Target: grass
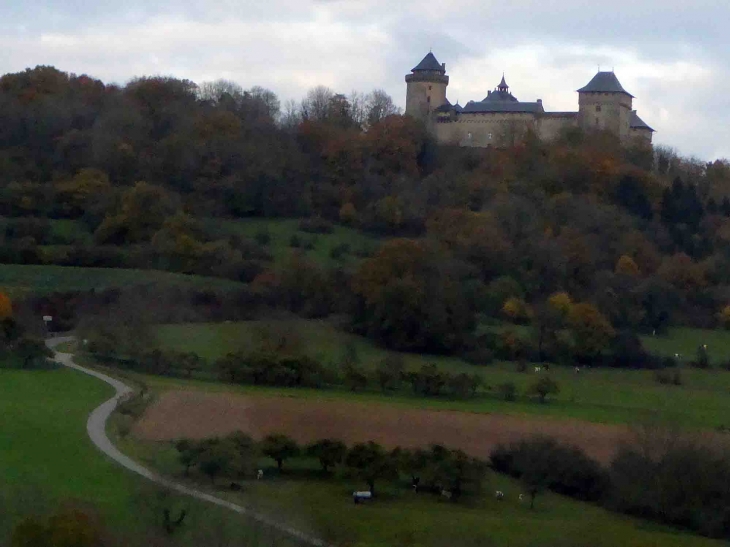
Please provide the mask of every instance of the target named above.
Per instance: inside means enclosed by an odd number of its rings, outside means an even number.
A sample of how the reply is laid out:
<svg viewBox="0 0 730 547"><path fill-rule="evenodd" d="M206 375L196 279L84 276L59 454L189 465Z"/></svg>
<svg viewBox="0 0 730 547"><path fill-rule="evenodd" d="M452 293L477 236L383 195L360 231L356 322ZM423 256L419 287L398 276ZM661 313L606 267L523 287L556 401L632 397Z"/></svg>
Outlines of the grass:
<svg viewBox="0 0 730 547"><path fill-rule="evenodd" d="M698 346L706 345L711 364L717 364L730 360L730 331L724 330L712 330L678 327L668 329L667 334L654 336L642 336L642 343L647 351L661 355L670 356L680 355L681 362L686 363L696 358Z"/></svg>
<svg viewBox="0 0 730 547"><path fill-rule="evenodd" d="M0 287L12 297L21 297L28 294L48 294L56 292L99 290L110 288L155 283L173 286L228 289L235 289L243 285L233 281L221 279L156 271L128 269L90 268L43 265L24 265L0 264Z"/></svg>
<svg viewBox="0 0 730 547"><path fill-rule="evenodd" d="M126 471L96 449L86 435L86 422L89 411L113 394L112 388L96 379L69 369L61 368L48 371L25 371L0 369L0 499L0 544L4 545L9 532L18 519L29 512L44 512L53 510L61 500L73 499L92 504L99 512L114 534L135 533L154 525L155 514L149 511L149 502L157 491L144 480ZM178 535L176 545L184 546L205 544L196 534L210 531L212 526L219 530L241 530L241 535L257 533L254 526L229 511L187 498L172 496L169 506L187 509L189 514L188 526ZM287 547L291 542L277 537L277 545ZM245 543L253 545L270 545L269 539L263 538L260 543Z"/></svg>
<svg viewBox="0 0 730 547"><path fill-rule="evenodd" d="M258 463L265 471L265 480L245 482L242 493L218 492L228 498L271 514L301 529L316 532L332 543L364 547L431 546L456 545L461 547L503 545L514 547L545 546L669 546L712 546L720 543L661 526L612 513L595 506L549 493L539 494L534 512L517 500L521 487L516 481L490 473L483 495L465 504L448 503L425 493L414 495L406 484L394 485L381 481L376 485L380 496L371 504L354 506L349 493L364 488L363 484L342 473L333 479L325 479L318 473L316 462L304 458L286 461L284 474L279 475L270 459ZM177 463L176 453L169 443L140 442L130 438L122 445L126 451L167 475L181 476L183 468ZM490 493L498 489L506 493L506 500L499 502ZM198 475L199 484L210 489L210 481ZM227 481L218 479L219 485Z"/></svg>
<svg viewBox="0 0 730 547"><path fill-rule="evenodd" d="M264 246L272 256L276 265L281 265L295 249L291 247L290 243L293 236L297 236L301 242L309 242L313 243L313 248L309 250L302 249L307 257L324 267L331 267L347 265L355 263L359 260L356 256L356 252L363 251L371 252L377 248L379 244L378 239L351 228L338 225L333 225L333 232L328 234L317 234L309 233L299 230L299 219L269 219L221 220L215 219L214 229L229 233L234 233L254 239L259 233L267 233L270 237L270 242ZM349 245L349 253L344 253L340 259L332 258L331 253L333 249L344 244Z"/></svg>
<svg viewBox="0 0 730 547"><path fill-rule="evenodd" d="M562 391L549 404L541 405L523 397L515 402L502 401L494 397L481 397L471 400L426 399L405 394L384 396L374 392L355 395L346 391L286 390L267 390L309 397L368 398L424 407L451 409L476 412L493 412L573 418L603 423L632 423L643 420L661 418L685 427L712 428L730 425L730 373L720 370L699 370L682 366L683 386L659 385L653 371L595 368L576 374L572 368L552 366L550 372ZM214 324L189 324L161 326L158 330L159 343L164 348L196 352L210 361L229 352L254 347L263 324L272 325L276 332L290 332L303 352L335 367L347 343L355 345L363 368L373 369L388 352L364 338L341 332L325 321L292 320L283 322L250 322ZM527 373L518 373L514 363L497 362L484 367L472 365L453 357L404 354L407 368L417 368L426 363L434 363L446 371L479 373L487 385L492 387L512 381L521 394L537 379L529 366ZM214 383L198 383L213 390ZM164 378L161 382L175 382Z"/></svg>

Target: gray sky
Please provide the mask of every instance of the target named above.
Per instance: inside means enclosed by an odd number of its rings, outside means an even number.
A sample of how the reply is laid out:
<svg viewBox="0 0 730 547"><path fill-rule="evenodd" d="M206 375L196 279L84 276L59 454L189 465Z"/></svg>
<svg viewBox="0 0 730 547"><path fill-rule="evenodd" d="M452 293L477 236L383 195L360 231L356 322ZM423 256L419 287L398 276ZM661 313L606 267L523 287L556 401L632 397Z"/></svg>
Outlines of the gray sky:
<svg viewBox="0 0 730 547"><path fill-rule="evenodd" d="M447 97L453 101L479 100L499 82L503 70L513 93L522 101L542 99L547 110L577 110L577 89L586 84L598 69L615 71L623 86L636 97L634 104L643 119L656 130L655 142L676 147L680 153L708 160L730 156L730 39L727 34L730 6L723 0L614 0L608 3L589 0L265 0L161 0L54 0L0 0L0 73L15 72L44 63L65 71L88 74L108 82L124 83L133 76L163 74L201 82L226 77L246 87L261 85L275 91L283 101L301 98L309 87L322 84L344 93L383 88L403 107L405 100L404 76L432 48L440 62L445 62L451 79Z"/></svg>

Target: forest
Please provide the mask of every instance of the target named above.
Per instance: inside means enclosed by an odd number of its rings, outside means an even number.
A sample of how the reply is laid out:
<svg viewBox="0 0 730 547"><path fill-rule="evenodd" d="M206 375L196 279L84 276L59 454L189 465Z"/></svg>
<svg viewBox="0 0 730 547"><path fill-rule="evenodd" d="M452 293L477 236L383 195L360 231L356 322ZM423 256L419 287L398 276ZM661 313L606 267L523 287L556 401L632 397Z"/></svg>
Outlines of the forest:
<svg viewBox="0 0 730 547"><path fill-rule="evenodd" d="M122 86L41 66L0 78L0 261L6 263L162 270L241 281L239 292L224 304L215 292L193 298L203 307L243 302L249 316L259 310L284 309L304 317L344 316L347 328L392 349L458 355L477 362L498 358L588 362L616 366L659 366L642 348L637 335L661 332L671 326L730 327L730 162L704 162L664 147L623 146L610 134L569 130L549 144L529 135L526 142L509 148L472 149L437 146L424 126L402 115L383 91L346 96L323 87L313 88L301 102L282 105L274 93L256 86L246 90L231 82L194 83L169 77L139 77ZM247 222L255 219L296 219L300 230L315 237L343 227L370 237L377 244L356 249L345 243L338 252L358 255L346 263L316 261L299 251L308 243L292 237L288 256L274 261L265 228L250 236L223 229L223 221ZM506 323L531 328L530 340L493 332L484 326ZM56 227L73 225L69 234Z"/></svg>

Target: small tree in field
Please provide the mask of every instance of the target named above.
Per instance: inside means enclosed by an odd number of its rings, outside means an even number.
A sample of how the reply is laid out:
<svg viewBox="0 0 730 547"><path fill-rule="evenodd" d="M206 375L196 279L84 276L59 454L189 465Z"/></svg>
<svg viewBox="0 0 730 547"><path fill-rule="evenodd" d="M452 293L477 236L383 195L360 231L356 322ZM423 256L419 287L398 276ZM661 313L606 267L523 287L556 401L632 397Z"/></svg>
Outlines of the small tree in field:
<svg viewBox="0 0 730 547"><path fill-rule="evenodd" d="M379 479L392 478L396 476L397 470L394 459L378 444L371 441L370 442L357 444L351 448L346 458L346 465L354 469L359 477L367 483L371 491L375 496L375 482Z"/></svg>
<svg viewBox="0 0 730 547"><path fill-rule="evenodd" d="M299 447L295 441L285 435L268 435L263 441L261 445L261 452L265 455L275 460L279 471L283 469L283 463L285 459L297 456L300 451Z"/></svg>
<svg viewBox="0 0 730 547"><path fill-rule="evenodd" d="M333 467L343 461L347 453L347 447L340 441L328 439L322 439L312 444L306 449L309 456L317 458L319 461L323 471L326 473Z"/></svg>
<svg viewBox="0 0 730 547"><path fill-rule="evenodd" d="M544 376L528 387L528 394L537 396L541 405L546 402L548 395L557 394L560 392L558 384L548 376Z"/></svg>

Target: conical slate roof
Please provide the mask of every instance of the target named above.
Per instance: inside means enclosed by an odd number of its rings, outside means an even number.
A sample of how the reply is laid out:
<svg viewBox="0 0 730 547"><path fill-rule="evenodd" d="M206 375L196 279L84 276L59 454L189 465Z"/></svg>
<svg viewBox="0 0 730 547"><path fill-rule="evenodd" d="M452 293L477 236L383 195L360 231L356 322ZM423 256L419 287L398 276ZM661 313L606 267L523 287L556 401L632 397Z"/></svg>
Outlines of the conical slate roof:
<svg viewBox="0 0 730 547"><path fill-rule="evenodd" d="M432 52L429 52L417 66L412 69L412 72L421 71L434 71L445 72L442 66L435 57Z"/></svg>
<svg viewBox="0 0 730 547"><path fill-rule="evenodd" d="M633 96L624 89L613 72L598 72L586 86L578 90L579 93L584 92L595 92L618 93L625 93L633 98Z"/></svg>
<svg viewBox="0 0 730 547"><path fill-rule="evenodd" d="M498 85L498 89L503 88L507 89L509 87L506 83L504 73L503 75L500 84Z"/></svg>
<svg viewBox="0 0 730 547"><path fill-rule="evenodd" d="M645 123L637 114L635 110L631 112L630 123L630 128L635 129L647 129L653 132L656 132L652 128Z"/></svg>

